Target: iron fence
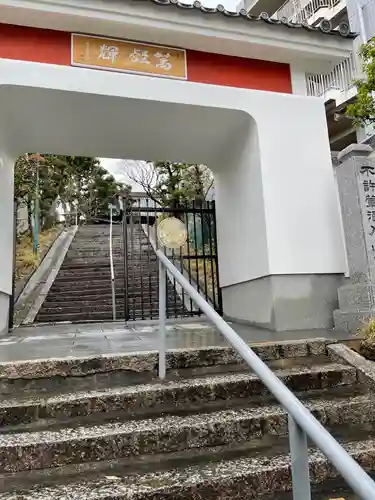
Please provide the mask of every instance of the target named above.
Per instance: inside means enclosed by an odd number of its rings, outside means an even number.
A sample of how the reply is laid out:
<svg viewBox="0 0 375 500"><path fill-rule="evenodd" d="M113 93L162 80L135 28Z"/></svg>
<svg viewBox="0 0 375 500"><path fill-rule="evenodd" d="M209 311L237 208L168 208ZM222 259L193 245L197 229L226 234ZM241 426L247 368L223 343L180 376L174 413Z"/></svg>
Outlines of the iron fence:
<svg viewBox="0 0 375 500"><path fill-rule="evenodd" d="M192 203L186 206L175 208L158 206L147 198L124 199L123 227L124 251L124 313L126 320L149 319L156 319L159 313L158 276L158 264L155 252L160 247L157 236L158 224L166 217L174 216L183 221L187 228L188 236L185 246L175 250L163 248L166 255L195 288L201 296L205 298L220 315L222 311L222 301L219 280L215 207L215 202L211 201L200 204ZM172 275L167 275L166 308L168 318L201 315L201 311L178 283Z"/></svg>

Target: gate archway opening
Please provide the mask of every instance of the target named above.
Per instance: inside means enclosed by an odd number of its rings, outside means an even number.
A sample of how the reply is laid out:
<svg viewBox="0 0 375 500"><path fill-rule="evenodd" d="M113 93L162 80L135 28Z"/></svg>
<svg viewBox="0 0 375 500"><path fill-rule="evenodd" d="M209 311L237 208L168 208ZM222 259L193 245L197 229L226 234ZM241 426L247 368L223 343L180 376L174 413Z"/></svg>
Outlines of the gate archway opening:
<svg viewBox="0 0 375 500"><path fill-rule="evenodd" d="M0 277L0 317L6 322L12 278L11 274L13 221L11 208L13 204L13 182L12 169L16 157L30 151L69 155L135 159L154 158L206 164L214 171L216 183L219 265L224 312L227 316L276 329L324 327L330 319L337 290L337 277L345 268L340 221L326 132L320 125L324 119L324 107L317 106L315 100L300 96L199 84L190 82L24 62L1 60L1 70L10 77L0 88L2 107L0 122L1 179L0 192L3 208L0 212L0 224L3 229L3 238L0 249L4 270ZM318 302L319 316L312 312ZM301 127L301 116L309 116ZM300 188L302 181L310 195ZM301 293L295 294L296 285Z"/></svg>

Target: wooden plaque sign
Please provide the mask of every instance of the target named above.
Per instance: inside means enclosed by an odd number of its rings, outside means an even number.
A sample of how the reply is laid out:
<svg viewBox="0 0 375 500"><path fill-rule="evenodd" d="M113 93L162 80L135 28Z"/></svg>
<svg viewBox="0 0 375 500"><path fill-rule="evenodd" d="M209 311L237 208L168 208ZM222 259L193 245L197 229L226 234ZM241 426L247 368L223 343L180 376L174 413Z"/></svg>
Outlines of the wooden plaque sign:
<svg viewBox="0 0 375 500"><path fill-rule="evenodd" d="M114 71L125 72L177 79L187 79L186 51L183 49L172 48L123 40L77 34L72 34L71 45L71 65L76 66Z"/></svg>

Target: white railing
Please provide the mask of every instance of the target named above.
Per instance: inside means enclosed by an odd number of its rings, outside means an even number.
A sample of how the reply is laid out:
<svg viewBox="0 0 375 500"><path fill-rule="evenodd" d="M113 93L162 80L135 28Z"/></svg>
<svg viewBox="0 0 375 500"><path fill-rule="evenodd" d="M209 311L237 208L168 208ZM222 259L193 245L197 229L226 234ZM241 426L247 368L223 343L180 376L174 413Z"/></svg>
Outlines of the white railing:
<svg viewBox="0 0 375 500"><path fill-rule="evenodd" d="M110 267L111 288L112 298L112 311L113 321L117 320L116 319L116 303L115 282L115 278L113 258L113 208L111 203L110 206L110 224L109 245Z"/></svg>
<svg viewBox="0 0 375 500"><path fill-rule="evenodd" d="M322 97L326 92L330 90L346 91L354 86L354 81L360 76L357 68L357 64L354 55L343 61L330 72L325 74L311 75L307 75L307 93L311 96Z"/></svg>
<svg viewBox="0 0 375 500"><path fill-rule="evenodd" d="M161 250L155 251L159 261L159 376L163 380L166 375L166 308L167 286L166 272L169 271L200 309L222 334L288 413L288 422L291 463L293 500L311 500L311 494L308 457L308 437L318 447L362 500L375 500L375 484L372 480L360 466L343 448L302 403L224 320L206 301L177 269Z"/></svg>
<svg viewBox="0 0 375 500"><path fill-rule="evenodd" d="M325 9L325 13L324 17L327 18L327 13L326 9L330 10L333 14L335 11L335 7L339 4L341 0L312 0L308 1L304 0L287 0L275 13L276 18L279 19L285 18L289 21L298 23L307 22L317 14L321 9Z"/></svg>

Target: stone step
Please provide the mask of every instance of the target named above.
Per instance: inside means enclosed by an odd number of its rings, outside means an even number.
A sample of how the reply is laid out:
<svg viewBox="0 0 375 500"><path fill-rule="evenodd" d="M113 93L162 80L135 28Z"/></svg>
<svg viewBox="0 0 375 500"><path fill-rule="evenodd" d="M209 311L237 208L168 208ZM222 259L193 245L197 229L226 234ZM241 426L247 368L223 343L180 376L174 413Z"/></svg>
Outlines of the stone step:
<svg viewBox="0 0 375 500"><path fill-rule="evenodd" d="M112 303L112 295L109 290L104 293L95 294L94 292L88 295L74 294L76 295L68 294L63 295L59 294L49 294L43 305L43 311L47 308L59 308L79 306L79 307L104 304ZM158 290L156 289L150 291L146 289L142 292L128 294L128 300L129 304L158 304ZM116 303L124 303L124 295L123 291L116 293ZM175 297L172 291L170 291L167 298L170 303L174 304L175 300ZM180 300L177 294L176 302L180 303Z"/></svg>
<svg viewBox="0 0 375 500"><path fill-rule="evenodd" d="M112 311L112 300L103 300L98 303L94 303L87 301L75 300L77 301L67 301L64 303L55 303L45 302L39 314L48 315L53 315L61 313L68 314L79 313L83 312L90 313L97 311L103 312L108 311ZM139 297L129 297L128 303L131 308L141 312L142 306L144 310L157 310L158 306L158 300L151 300L145 295L143 298ZM178 308L182 310L183 306L181 302L177 298L176 302L173 297L168 304L168 308L171 309ZM116 304L121 305L124 301L120 299L116 299Z"/></svg>
<svg viewBox="0 0 375 500"><path fill-rule="evenodd" d="M96 296L100 296L111 295L111 284L103 283L102 286L93 287L82 285L76 288L75 287L71 294L68 287L62 288L56 286L51 289L48 295L48 300L53 296L57 301L73 299L75 300L82 298L85 300L85 295ZM159 291L157 285L146 283L142 285L144 286L130 287L129 286L127 295L131 298L134 297L138 298L143 296L145 301L153 297L157 299ZM175 299L179 302L179 294L172 286L168 286L168 296L173 302ZM115 286L116 296L123 297L124 295L124 287L123 283L116 281Z"/></svg>
<svg viewBox="0 0 375 500"><path fill-rule="evenodd" d="M106 269L91 271L92 270L84 271L60 271L55 281L59 283L66 282L75 282L81 280L87 281L90 280L100 280L107 279L110 275L110 269L108 266ZM150 279L156 281L158 278L158 272L154 272L152 268L145 266L143 270L135 266L130 268L128 275L129 282L135 279L140 281L141 279L146 280ZM115 269L115 278L124 278L124 271L122 267L118 269Z"/></svg>
<svg viewBox="0 0 375 500"><path fill-rule="evenodd" d="M78 292L82 290L90 289L95 291L96 290L100 291L111 287L111 282L108 278L107 280L86 280L67 282L54 282L51 288L51 291L62 292L66 292L71 290L72 292L76 291ZM123 285L123 279L119 278L115 278L116 285Z"/></svg>
<svg viewBox="0 0 375 500"><path fill-rule="evenodd" d="M108 263L109 262L110 256L110 252L106 250L100 250L102 251L94 250L91 251L86 249L81 251L77 250L71 250L69 254L68 255L69 258L79 258L88 260L92 260L98 258L103 259L107 259ZM115 260L122 258L123 254L123 252L121 251L118 251L114 252L113 257L117 259Z"/></svg>
<svg viewBox="0 0 375 500"><path fill-rule="evenodd" d="M47 297L46 301L51 302L62 302L64 303L71 298L75 300L78 298L82 298L82 300L99 300L102 298L106 298L111 299L111 292L107 285L98 290L93 290L89 288L78 290L72 290L64 289L60 291L51 290ZM150 296L158 301L158 290L157 286L149 288L148 284L145 284L145 286L136 288L129 289L128 295L133 298L133 297L137 298L144 297L144 300L149 300ZM116 298L120 298L123 299L124 295L123 287L120 287L116 282ZM170 287L168 291L168 295L171 300L174 300L175 294L173 288Z"/></svg>
<svg viewBox="0 0 375 500"><path fill-rule="evenodd" d="M88 312L66 313L61 312L59 313L46 313L42 310L38 313L34 322L38 324L49 323L74 323L87 322L108 321L112 321L113 317L112 309L103 311ZM124 318L124 313L121 307L116 313L116 320Z"/></svg>
<svg viewBox="0 0 375 500"><path fill-rule="evenodd" d="M75 498L144 500L167 499L210 499L239 497L261 500L283 500L276 493L290 490L290 463L287 433L287 414L233 350L225 347L167 351L167 379L162 382L157 378L158 352L150 352L83 358L50 359L0 364L0 462L0 500L34 500ZM358 382L356 369L350 365L332 362L328 356L328 341L317 340L253 345L253 349L288 387L294 391L320 421L368 468L375 464L375 396ZM328 480L337 478L337 474L314 448L310 454L312 483L325 487ZM201 335L214 330L208 326L200 329Z"/></svg>
<svg viewBox="0 0 375 500"><path fill-rule="evenodd" d="M87 273L65 273L63 272L58 275L55 280L55 283L75 283L81 281L101 281L110 280L111 275L109 267L108 269L99 272Z"/></svg>
<svg viewBox="0 0 375 500"><path fill-rule="evenodd" d="M120 421L96 425L78 425L60 423L60 428L39 427L37 432L14 432L0 434L0 470L7 472L17 472L25 470L57 467L72 464L127 458L134 456L178 452L198 448L242 444L260 438L265 441L269 437L288 435L288 415L279 405L259 405L255 407L224 410L207 413L192 414L187 416L167 415L152 419ZM347 397L340 400L311 399L307 402L307 406L317 419L327 427L332 429L336 426L371 424L375 422L375 399L366 395L360 395L347 401Z"/></svg>
<svg viewBox="0 0 375 500"><path fill-rule="evenodd" d="M30 391L48 393L54 390L66 392L83 391L101 389L105 387L123 387L133 383L138 384L142 375L142 383L157 378L158 355L157 351L111 355L93 356L89 357L36 360L12 363L0 363L0 394L7 394L19 391L21 395ZM276 368L285 368L289 366L301 365L305 366L309 364L316 365L329 362L327 355L327 341L320 339L286 342L264 344L251 344L253 351L263 360L270 363ZM195 349L180 349L167 351L166 356L167 377L175 375L176 370L211 369L218 370L243 363L234 350L228 347L207 347ZM189 331L201 335L217 335L216 329L207 325L203 327L195 327ZM183 373L184 378L198 376L196 372ZM103 374L107 376L103 380L98 378Z"/></svg>
<svg viewBox="0 0 375 500"><path fill-rule="evenodd" d="M342 478L331 478L321 483L312 485L311 490L311 500L361 500L359 496L355 495L351 489ZM278 491L265 495L260 496L261 500L293 500L293 493L290 491L286 492ZM375 476L368 470L374 481L375 480Z"/></svg>
<svg viewBox="0 0 375 500"><path fill-rule="evenodd" d="M95 286L100 284L107 280L110 284L110 271L104 275L100 276L95 274L82 276L78 275L69 277L62 277L58 276L54 281L54 285L64 286L70 286L77 283L89 283ZM147 275L142 277L140 276L134 276L130 275L128 279L129 284L139 284L145 283L150 281L158 284L158 275L151 275L150 277ZM118 281L123 281L123 275L116 274L114 278Z"/></svg>
<svg viewBox="0 0 375 500"><path fill-rule="evenodd" d="M67 312L84 311L99 310L97 309L103 310L102 305L107 311L108 307L112 305L112 298L109 293L108 296L104 297L99 295L93 298L84 300L84 298L71 300L63 300L53 301L50 299L46 300L43 305L43 313ZM121 306L124 302L124 298L116 296L115 302L117 306Z"/></svg>
<svg viewBox="0 0 375 500"><path fill-rule="evenodd" d="M38 313L35 323L74 323L87 322L108 321L112 321L112 307L109 307L102 311L94 310L96 311L69 312L49 313L42 310ZM137 309L129 311L130 320L147 319L158 319L159 311L157 308L151 309L144 307L143 314L141 310ZM169 317L183 317L188 316L191 314L182 308L176 310L170 306L169 311ZM124 318L124 312L121 306L116 312L116 319L120 319Z"/></svg>
<svg viewBox="0 0 375 500"><path fill-rule="evenodd" d="M75 270L91 268L94 269L102 267L108 267L109 259L100 259L98 258L85 260L80 258L77 259L67 256L64 261L63 265L61 267L62 270L68 269ZM148 255L140 256L136 259L138 263L148 264L149 263L154 265L157 261L157 256ZM115 259L116 265L123 265L123 257L121 254L121 258Z"/></svg>
<svg viewBox="0 0 375 500"><path fill-rule="evenodd" d="M258 397L266 398L271 396L263 385L254 375L244 372L228 371L217 374L212 370L206 370L211 376L189 379L180 378L178 374L167 385L159 383L155 378L155 373L143 374L126 374L122 376L118 374L110 377L99 377L99 383L117 384L118 387L89 391L81 389L92 386L96 382L90 378L86 380L75 379L64 382L63 388L68 389L75 387L75 392L60 393L56 387L52 396L43 397L36 395L30 398L18 396L22 386L29 390L53 386L55 381L38 380L33 382L17 381L12 384L8 381L2 381L2 392L18 390L17 396L0 402L0 420L2 426L60 418L67 419L79 416L84 417L97 415L105 411L105 418L126 408L129 415L153 415L163 412L190 411L200 411L216 409L226 401L225 406L237 406L241 404L251 405L247 398L256 398L256 404L260 404ZM297 370L278 370L277 374L293 391L318 391L336 388L342 389L355 384L355 372L346 370L342 366L336 365L331 368L313 366L311 371L301 368ZM151 379L152 383L128 385L143 378ZM121 379L128 386L124 387L119 386Z"/></svg>
<svg viewBox="0 0 375 500"><path fill-rule="evenodd" d="M232 453L222 447L193 449L194 456L182 458L171 453L171 459L164 464L164 468L160 469L160 455L155 455L155 462L149 457L150 467L145 467L144 461L134 459L124 461L118 460L114 463L95 462L85 469L60 468L54 477L49 474L29 475L26 479L24 474L3 475L3 488L9 487L8 492L2 493L1 500L60 500L73 499L108 500L197 500L216 500L220 498L234 499L241 498L252 500L284 500L285 493L292 490L291 461L287 449L287 442L283 441L283 446L267 452L251 452L239 454L235 447ZM310 479L315 488L320 487L331 480L338 480L339 473L328 462L324 455L314 448L309 448ZM346 439L342 444L348 453L365 468L372 468L375 461L375 440L371 439L354 440ZM212 459L207 461L207 454L210 450ZM39 477L40 483L32 486L36 482L35 477ZM31 485L21 489L22 483ZM110 446L106 443L105 450ZM137 465L138 471L133 471Z"/></svg>
<svg viewBox="0 0 375 500"><path fill-rule="evenodd" d="M102 312L112 310L112 297L103 298L99 296L94 300L87 300L79 299L53 302L50 300L45 301L41 310L41 314L51 314L64 313L69 314L77 312L90 312L99 310ZM143 297L137 297L129 296L128 301L128 305L131 310L141 311L158 310L158 296L151 297L146 295ZM175 300L173 296L168 296L168 308L181 308L183 307L179 299ZM116 297L115 304L119 307L124 306L124 297Z"/></svg>
<svg viewBox="0 0 375 500"><path fill-rule="evenodd" d="M77 276L83 276L90 275L88 276L103 275L108 274L110 271L109 261L105 266L93 268L88 265L86 268L79 269L61 268L59 272L58 277L62 277L66 278L66 277L74 279ZM124 274L124 267L122 263L119 263L114 266L117 275L119 273Z"/></svg>
<svg viewBox="0 0 375 500"><path fill-rule="evenodd" d="M104 281L100 282L81 282L71 286L67 283L62 285L61 283L52 285L49 294L68 294L71 289L73 295L74 292L80 296L81 292L93 294L110 293L111 291L111 283L108 279L108 283ZM149 293L149 283L141 285L141 283L136 283L128 287L128 293ZM120 279L115 280L115 290L122 294L124 290L124 282ZM151 285L151 290L154 291L158 290L158 285L156 283ZM168 288L173 290L171 284Z"/></svg>
<svg viewBox="0 0 375 500"><path fill-rule="evenodd" d="M74 323L85 322L112 321L112 308L108 308L108 310L104 311L79 312L75 313L54 313L54 314L39 312L36 318L36 323L51 323L70 322ZM153 319L158 319L158 309L154 309L150 310L145 307L143 311L137 309L129 311L130 320ZM167 317L172 318L181 318L196 315L196 313L185 310L182 306L175 308L171 305L167 312ZM120 319L124 318L124 313L121 307L116 312L116 318Z"/></svg>

